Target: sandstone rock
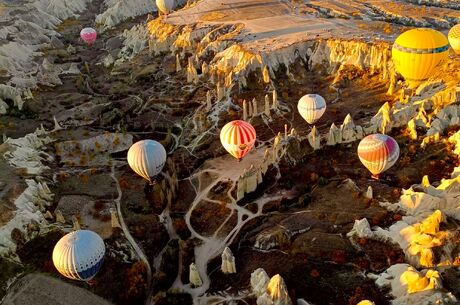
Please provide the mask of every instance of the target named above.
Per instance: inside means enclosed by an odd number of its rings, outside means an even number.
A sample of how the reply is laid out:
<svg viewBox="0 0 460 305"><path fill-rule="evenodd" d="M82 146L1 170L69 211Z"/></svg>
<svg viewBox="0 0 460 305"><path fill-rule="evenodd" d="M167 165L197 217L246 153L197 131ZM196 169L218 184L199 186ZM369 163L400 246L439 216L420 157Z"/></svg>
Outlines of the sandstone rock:
<svg viewBox="0 0 460 305"><path fill-rule="evenodd" d="M235 259L231 250L229 249L231 248L226 247L223 252L221 256L222 260L221 267L221 271L226 274L229 274L236 273Z"/></svg>
<svg viewBox="0 0 460 305"><path fill-rule="evenodd" d="M264 269L260 268L258 268L253 272L251 273L251 277L250 282L253 294L258 297L265 293L267 288L268 282L269 284L270 279Z"/></svg>
<svg viewBox="0 0 460 305"><path fill-rule="evenodd" d="M273 276L268 283L266 292L257 298L257 305L292 305L292 302L289 296L287 288L283 278L278 274Z"/></svg>

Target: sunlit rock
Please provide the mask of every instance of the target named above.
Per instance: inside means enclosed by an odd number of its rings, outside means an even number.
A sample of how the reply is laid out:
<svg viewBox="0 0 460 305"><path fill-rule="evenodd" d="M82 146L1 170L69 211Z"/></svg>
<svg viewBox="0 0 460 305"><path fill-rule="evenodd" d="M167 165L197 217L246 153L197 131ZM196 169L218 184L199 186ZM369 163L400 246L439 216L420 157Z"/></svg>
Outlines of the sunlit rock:
<svg viewBox="0 0 460 305"><path fill-rule="evenodd" d="M418 139L417 138L417 133L415 121L416 120L412 119L408 122L407 130L411 139L414 140Z"/></svg>
<svg viewBox="0 0 460 305"><path fill-rule="evenodd" d="M270 77L269 72L267 66L264 66L263 71L263 78L264 82L268 84L270 81Z"/></svg>
<svg viewBox="0 0 460 305"><path fill-rule="evenodd" d="M450 293L441 290L441 281L439 273L433 270L426 270L418 271L408 264L398 264L393 265L384 272L378 275L370 275L371 278L375 279L377 286L382 287L389 287L391 290L391 295L395 298L391 303L397 305L412 304L422 304L426 305L431 304L435 304L452 305L457 304L457 299Z"/></svg>
<svg viewBox="0 0 460 305"><path fill-rule="evenodd" d="M221 256L222 261L221 264L221 271L226 274L229 274L236 273L235 258L230 248L226 247L223 252Z"/></svg>
<svg viewBox="0 0 460 305"><path fill-rule="evenodd" d="M424 187L429 187L431 185L429 181L428 175L424 175L422 179L421 185Z"/></svg>
<svg viewBox="0 0 460 305"><path fill-rule="evenodd" d="M375 303L371 301L367 300L363 300L361 301L357 304L355 305L375 305Z"/></svg>
<svg viewBox="0 0 460 305"><path fill-rule="evenodd" d="M292 305L292 302L289 296L287 288L285 283L282 277L278 274L271 278L267 285L266 292L257 298L257 305Z"/></svg>
<svg viewBox="0 0 460 305"><path fill-rule="evenodd" d="M248 117L248 113L247 104L246 100L243 100L243 120L246 121L247 121Z"/></svg>
<svg viewBox="0 0 460 305"><path fill-rule="evenodd" d="M189 269L189 279L190 283L192 286L197 287L201 286L203 283L199 273L197 269L197 267L195 263L191 263Z"/></svg>
<svg viewBox="0 0 460 305"><path fill-rule="evenodd" d="M278 98L277 91L275 90L273 90L272 95L273 103L272 108L276 110L278 107Z"/></svg>
<svg viewBox="0 0 460 305"><path fill-rule="evenodd" d="M198 76L197 71L193 63L193 57L189 57L188 59L187 74L187 82L192 83L192 82L196 84L197 83L199 79Z"/></svg>

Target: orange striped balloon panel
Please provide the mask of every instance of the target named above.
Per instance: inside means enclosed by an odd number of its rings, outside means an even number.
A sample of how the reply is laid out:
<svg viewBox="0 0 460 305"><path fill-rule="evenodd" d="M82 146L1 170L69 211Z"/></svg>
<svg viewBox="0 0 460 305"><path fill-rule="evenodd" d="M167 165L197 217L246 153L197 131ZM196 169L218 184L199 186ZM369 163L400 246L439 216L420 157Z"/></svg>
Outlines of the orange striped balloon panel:
<svg viewBox="0 0 460 305"><path fill-rule="evenodd" d="M395 164L399 157L399 147L396 141L392 137L382 134L372 134L362 139L358 146L358 155L360 160L363 164L372 174L376 175L385 171Z"/></svg>
<svg viewBox="0 0 460 305"><path fill-rule="evenodd" d="M460 54L460 24L458 24L453 27L450 30L448 34L448 39L450 44L452 48L455 52L456 54Z"/></svg>
<svg viewBox="0 0 460 305"><path fill-rule="evenodd" d="M223 127L220 133L220 139L223 146L232 156L238 159L242 158L251 150L254 145L256 138L256 132L253 126L245 121L240 120L236 120L228 123Z"/></svg>

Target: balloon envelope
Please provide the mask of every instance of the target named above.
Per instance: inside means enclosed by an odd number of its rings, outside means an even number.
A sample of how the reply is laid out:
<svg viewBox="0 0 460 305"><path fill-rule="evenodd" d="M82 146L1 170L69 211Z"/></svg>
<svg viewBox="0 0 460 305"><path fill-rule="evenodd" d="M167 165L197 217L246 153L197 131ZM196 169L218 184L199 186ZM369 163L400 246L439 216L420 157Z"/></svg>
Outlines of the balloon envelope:
<svg viewBox="0 0 460 305"><path fill-rule="evenodd" d="M132 145L128 151L127 157L128 163L132 169L132 170L145 179L150 181L161 172L165 164L167 156L166 151L162 144L156 141L152 140L144 140L136 142Z"/></svg>
<svg viewBox="0 0 460 305"><path fill-rule="evenodd" d="M97 273L102 265L105 253L105 246L101 237L97 234L88 230L78 230L67 234L60 239L55 246L52 255L53 262L57 270L64 276L76 280L87 281L93 278Z"/></svg>
<svg viewBox="0 0 460 305"><path fill-rule="evenodd" d="M433 73L437 65L444 60L448 58L449 43L445 35L438 31L427 28L417 28L402 33L395 41L392 48L392 57L396 70L404 77L410 88L415 88L421 83L429 78Z"/></svg>
<svg viewBox="0 0 460 305"><path fill-rule="evenodd" d="M448 34L448 39L450 44L452 48L455 52L456 54L460 54L460 24L458 24L453 27L450 30Z"/></svg>
<svg viewBox="0 0 460 305"><path fill-rule="evenodd" d="M156 5L159 11L160 11L164 14L166 14L170 13L173 9L175 4L175 1L173 0L156 0Z"/></svg>
<svg viewBox="0 0 460 305"><path fill-rule="evenodd" d="M373 175L377 175L385 171L395 164L399 157L400 150L398 144L392 137L382 134L371 134L362 139L358 146L358 154L359 158L363 164Z"/></svg>
<svg viewBox="0 0 460 305"><path fill-rule="evenodd" d="M89 27L87 28L83 28L80 33L80 37L89 45L92 45L96 39L97 35L97 33L95 29Z"/></svg>
<svg viewBox="0 0 460 305"><path fill-rule="evenodd" d="M251 150L254 145L256 138L256 132L254 128L251 124L241 120L236 120L228 123L223 127L220 133L220 139L223 146L232 156L238 159L242 158Z"/></svg>
<svg viewBox="0 0 460 305"><path fill-rule="evenodd" d="M313 124L321 118L324 113L326 109L326 103L323 97L319 95L315 94L307 94L300 99L298 103L298 110L300 114L309 124Z"/></svg>

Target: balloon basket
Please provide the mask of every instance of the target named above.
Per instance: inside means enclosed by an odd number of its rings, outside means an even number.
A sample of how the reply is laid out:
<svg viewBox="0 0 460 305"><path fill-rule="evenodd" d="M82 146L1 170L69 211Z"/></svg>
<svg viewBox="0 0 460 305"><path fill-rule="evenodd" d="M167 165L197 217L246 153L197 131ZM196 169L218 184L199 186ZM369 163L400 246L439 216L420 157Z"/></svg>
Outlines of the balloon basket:
<svg viewBox="0 0 460 305"><path fill-rule="evenodd" d="M371 179L379 181L377 180L380 180L380 178L378 174L374 175L371 175Z"/></svg>

